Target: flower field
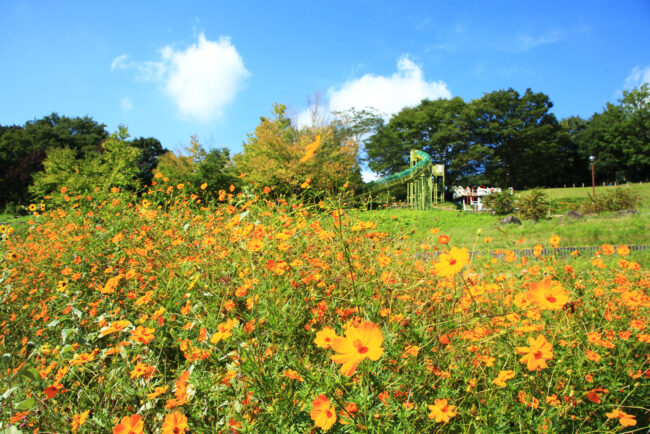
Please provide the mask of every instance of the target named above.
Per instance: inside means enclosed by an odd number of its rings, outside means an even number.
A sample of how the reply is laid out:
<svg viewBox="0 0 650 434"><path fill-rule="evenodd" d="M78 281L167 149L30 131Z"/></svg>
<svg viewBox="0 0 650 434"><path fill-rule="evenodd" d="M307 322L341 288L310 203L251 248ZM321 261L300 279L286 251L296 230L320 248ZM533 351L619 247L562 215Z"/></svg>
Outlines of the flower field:
<svg viewBox="0 0 650 434"><path fill-rule="evenodd" d="M380 231L359 212L339 206L340 199L317 203L277 199L261 190L258 194L223 191L215 201L159 179L142 198L117 191L82 197L65 190L67 208L35 211L24 234L1 227L0 261L0 430L13 427L11 432L320 432L437 432L575 432L644 430L648 428L650 369L650 276L626 246L603 245L597 255L543 256L538 252L562 246L562 238L553 236L529 258L506 250L495 256L473 257L441 228L431 227L418 248Z"/></svg>

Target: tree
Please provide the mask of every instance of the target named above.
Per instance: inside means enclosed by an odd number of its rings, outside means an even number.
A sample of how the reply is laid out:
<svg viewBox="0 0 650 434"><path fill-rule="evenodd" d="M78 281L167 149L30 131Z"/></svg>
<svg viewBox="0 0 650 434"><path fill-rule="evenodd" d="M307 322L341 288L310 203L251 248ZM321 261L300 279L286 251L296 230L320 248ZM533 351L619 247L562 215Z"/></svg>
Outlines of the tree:
<svg viewBox="0 0 650 434"><path fill-rule="evenodd" d="M146 138L140 137L132 140L131 139L130 146L137 148L141 151L140 157L137 163L139 170L137 177L142 185L150 185L153 178L153 172L156 168L158 164L158 157L169 151L163 148L159 140L152 137Z"/></svg>
<svg viewBox="0 0 650 434"><path fill-rule="evenodd" d="M113 187L135 191L139 186L137 177L139 170L137 163L140 158L140 150L128 144L128 132L125 126L120 126L118 130L102 143L102 152L87 149L83 158L78 158L77 150L67 147L62 148L54 147L50 148L43 163L44 170L35 174L33 185L29 186L29 192L36 198L41 200L46 196L53 196L53 200L57 205L59 196L52 194L64 187L72 194L81 195L94 193L96 189L103 193Z"/></svg>
<svg viewBox="0 0 650 434"><path fill-rule="evenodd" d="M191 185L194 189L198 189L201 184L206 183L208 193L228 188L231 184L237 187L241 181L237 176L227 148L219 148L206 151L200 142L198 136L194 135L190 140L190 145L185 148L186 156L182 153L176 154L168 151L159 158L158 171L170 179Z"/></svg>
<svg viewBox="0 0 650 434"><path fill-rule="evenodd" d="M99 150L100 143L108 137L104 124L99 124L89 117L79 117L71 118L54 113L41 119L26 122L24 126L0 127L0 204L5 204L9 202L23 203L28 200L28 187L32 182L34 174L43 170L43 162L49 150L55 148L67 148L73 150L77 159L81 157L87 152Z"/></svg>
<svg viewBox="0 0 650 434"><path fill-rule="evenodd" d="M471 115L468 106L460 97L451 99L423 100L417 107L405 108L390 119L387 125L379 127L376 133L367 140L366 145L370 168L384 176L409 168L410 149L417 149L428 153L434 163L445 165L447 183L451 185L472 182L482 173L488 154L488 148L482 144L472 142L469 130Z"/></svg>
<svg viewBox="0 0 650 434"><path fill-rule="evenodd" d="M585 127L575 134L583 158L593 155L596 159L596 171L598 178L611 182L638 181L647 180L650 172L650 87L647 83L638 88L624 92L618 104L607 103L602 113L595 113L588 121Z"/></svg>
<svg viewBox="0 0 650 434"><path fill-rule="evenodd" d="M295 128L286 114L286 106L275 103L272 118L262 117L260 123L244 145L244 151L235 156L235 164L238 170L246 173L246 179L254 184L273 188L277 194L292 194L301 191L300 184L309 179L313 188L318 191L333 191L347 181L354 186L362 183L358 162L358 143L348 135L342 123L335 120L326 125L314 125L300 129Z"/></svg>
<svg viewBox="0 0 650 434"><path fill-rule="evenodd" d="M558 185L564 166L557 140L559 126L556 118L550 111L553 105L548 96L542 93L534 93L528 88L523 96L511 88L489 93L471 103L473 115L471 128L473 141L489 148L490 156L485 168L485 175L491 185L510 186L516 189L538 186Z"/></svg>

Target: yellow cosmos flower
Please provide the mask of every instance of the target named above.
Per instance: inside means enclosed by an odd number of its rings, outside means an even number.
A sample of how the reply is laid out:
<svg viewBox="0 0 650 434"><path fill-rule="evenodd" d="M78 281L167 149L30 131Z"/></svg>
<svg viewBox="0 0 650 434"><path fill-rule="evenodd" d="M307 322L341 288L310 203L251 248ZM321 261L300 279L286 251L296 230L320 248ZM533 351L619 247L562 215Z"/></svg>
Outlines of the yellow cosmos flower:
<svg viewBox="0 0 650 434"><path fill-rule="evenodd" d="M538 283L532 282L525 296L541 310L557 310L562 308L568 301L568 296L559 282L551 280L549 277Z"/></svg>
<svg viewBox="0 0 650 434"><path fill-rule="evenodd" d="M326 431L330 429L333 426L337 419L336 412L329 399L324 395L322 394L313 400L312 405L312 409L310 412L310 416L316 426Z"/></svg>
<svg viewBox="0 0 650 434"><path fill-rule="evenodd" d="M445 422L443 423L448 423L452 417L457 416L456 406L452 405L449 405L447 399L434 399L434 405L429 405L428 408L430 412L428 416L429 419L435 419L436 423Z"/></svg>
<svg viewBox="0 0 650 434"><path fill-rule="evenodd" d="M228 319L224 322L223 322L217 326L218 331L213 335L210 341L213 344L217 344L220 340L224 340L232 336L232 329L237 325L237 321L232 319Z"/></svg>
<svg viewBox="0 0 650 434"><path fill-rule="evenodd" d="M514 371L510 370L501 370L498 375L492 382L496 385L500 387L506 387L506 381L515 377Z"/></svg>
<svg viewBox="0 0 650 434"><path fill-rule="evenodd" d="M433 264L439 276L452 276L459 272L463 267L469 263L469 251L464 246L461 250L454 246L448 253L440 255L440 262Z"/></svg>
<svg viewBox="0 0 650 434"><path fill-rule="evenodd" d="M374 361L378 360L383 354L384 348L381 346L384 340L382 332L376 324L367 321L357 326L352 326L347 329L344 337L335 336L332 340L332 347L337 354L331 356L331 360L338 364L342 364L340 371L344 376L352 376L360 362L367 358Z"/></svg>
<svg viewBox="0 0 650 434"><path fill-rule="evenodd" d="M314 342L318 348L328 349L331 348L333 338L337 337L336 333L333 328L328 327L324 327L322 330L316 333L316 337L314 340Z"/></svg>
<svg viewBox="0 0 650 434"><path fill-rule="evenodd" d="M546 360L549 360L553 358L552 348L552 344L546 340L543 335L539 335L536 339L529 337L528 339L529 347L516 347L515 349L518 354L523 354L523 356L520 360L520 363L526 363L528 370L533 371L540 369L544 369L547 367Z"/></svg>

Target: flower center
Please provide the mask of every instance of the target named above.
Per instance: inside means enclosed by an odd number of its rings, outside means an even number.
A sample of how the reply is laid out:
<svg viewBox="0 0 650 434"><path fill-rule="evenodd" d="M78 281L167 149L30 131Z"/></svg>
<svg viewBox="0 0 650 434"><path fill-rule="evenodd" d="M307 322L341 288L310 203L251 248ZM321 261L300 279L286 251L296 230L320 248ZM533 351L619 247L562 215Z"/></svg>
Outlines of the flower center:
<svg viewBox="0 0 650 434"><path fill-rule="evenodd" d="M354 346L357 350L359 354L364 354L369 350L367 346L366 346L358 339L356 339L353 344Z"/></svg>
<svg viewBox="0 0 650 434"><path fill-rule="evenodd" d="M456 259L452 258L449 262L449 265L453 265L452 266L456 264L457 260L456 262Z"/></svg>
<svg viewBox="0 0 650 434"><path fill-rule="evenodd" d="M556 302L556 298L553 296L547 296L547 298L546 298L549 303L554 303Z"/></svg>
<svg viewBox="0 0 650 434"><path fill-rule="evenodd" d="M534 358L537 359L541 359L542 357L542 353L541 351L537 351L536 353L535 351Z"/></svg>

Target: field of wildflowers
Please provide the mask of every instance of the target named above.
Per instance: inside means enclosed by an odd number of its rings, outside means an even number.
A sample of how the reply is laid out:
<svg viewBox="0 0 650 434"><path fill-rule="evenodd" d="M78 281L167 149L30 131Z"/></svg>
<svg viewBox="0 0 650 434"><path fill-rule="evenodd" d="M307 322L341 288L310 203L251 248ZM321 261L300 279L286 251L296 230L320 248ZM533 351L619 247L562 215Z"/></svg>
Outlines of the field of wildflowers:
<svg viewBox="0 0 650 434"><path fill-rule="evenodd" d="M615 432L648 429L650 369L650 276L625 245L603 245L596 255L542 256L542 248L559 248L563 240L556 235L527 258L506 250L499 256L470 257L467 249L433 226L421 245L402 244L362 218L363 214L340 206L345 195L318 204L273 198L267 189L254 193L224 191L213 201L157 175L155 184L142 197L117 191L82 197L64 189L66 208L35 210L26 233L20 236L1 226L0 257L0 429L4 432L320 432L432 432L450 430L457 432Z"/></svg>

